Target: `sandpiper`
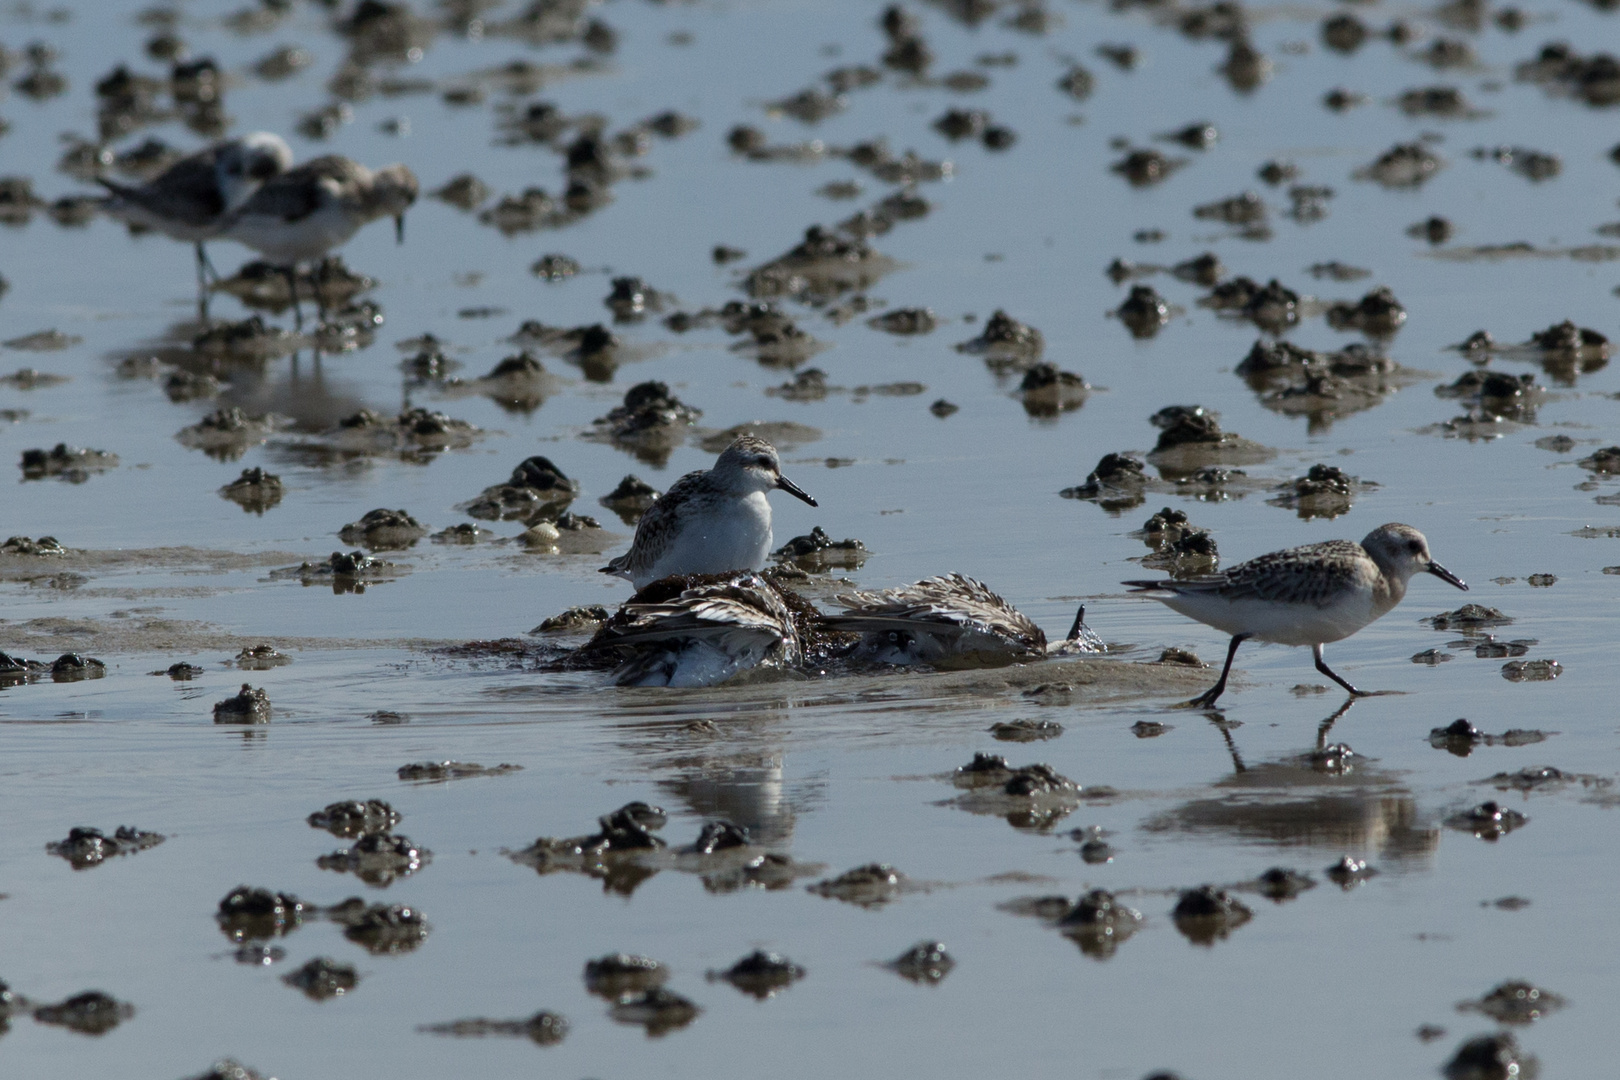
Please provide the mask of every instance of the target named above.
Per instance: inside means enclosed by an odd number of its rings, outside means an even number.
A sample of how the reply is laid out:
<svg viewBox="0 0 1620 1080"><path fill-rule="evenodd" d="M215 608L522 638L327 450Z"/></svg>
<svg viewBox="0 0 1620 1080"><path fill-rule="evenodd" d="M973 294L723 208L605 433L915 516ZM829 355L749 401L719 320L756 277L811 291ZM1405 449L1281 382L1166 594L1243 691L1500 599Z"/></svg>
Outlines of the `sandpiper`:
<svg viewBox="0 0 1620 1080"><path fill-rule="evenodd" d="M750 570L696 583L676 578L657 586L671 595L651 597L638 593L600 630L586 648L591 651L611 651L626 657L614 673L614 681L621 686L707 687L721 683L745 671L764 666L791 667L800 663L803 648L792 611L776 587Z"/></svg>
<svg viewBox="0 0 1620 1080"><path fill-rule="evenodd" d="M146 184L128 185L97 176L97 181L110 193L101 206L110 215L133 226L154 230L175 239L194 244L200 294L206 291L206 276L213 271L203 244L221 233L233 214L267 181L290 169L294 155L285 141L273 133L257 132L219 143L179 160Z"/></svg>
<svg viewBox="0 0 1620 1080"><path fill-rule="evenodd" d="M898 665L924 663L939 667L968 667L1001 665L1045 656L1048 644L1041 628L981 582L954 572L888 590L852 592L835 597L845 612L822 620L830 628L862 634L854 655L867 660Z"/></svg>
<svg viewBox="0 0 1620 1080"><path fill-rule="evenodd" d="M330 155L313 159L266 182L232 213L221 234L259 251L271 263L286 269L297 321L302 324L297 302L296 269L298 263L315 260L348 241L361 226L386 215L395 218L397 240L403 243L405 211L415 202L419 187L417 179L407 167L399 163L374 171L342 156Z"/></svg>
<svg viewBox="0 0 1620 1080"><path fill-rule="evenodd" d="M1316 669L1355 696L1366 695L1325 665L1323 644L1348 637L1394 608L1404 597L1409 579L1418 572L1427 572L1466 592L1466 584L1431 558L1426 537L1410 526L1391 522L1372 531L1358 544L1340 539L1265 554L1214 575L1182 580L1135 580L1122 583L1161 601L1176 611L1232 635L1221 676L1212 688L1186 704L1196 707L1212 707L1223 692L1238 645L1249 638L1294 646L1311 645Z"/></svg>
<svg viewBox="0 0 1620 1080"><path fill-rule="evenodd" d="M611 561L601 572L629 579L638 590L668 575L715 573L763 569L772 546L771 510L765 493L780 488L813 507L817 501L781 474L778 453L766 440L745 434L731 443L708 471L694 471L679 478L640 519L629 551Z"/></svg>

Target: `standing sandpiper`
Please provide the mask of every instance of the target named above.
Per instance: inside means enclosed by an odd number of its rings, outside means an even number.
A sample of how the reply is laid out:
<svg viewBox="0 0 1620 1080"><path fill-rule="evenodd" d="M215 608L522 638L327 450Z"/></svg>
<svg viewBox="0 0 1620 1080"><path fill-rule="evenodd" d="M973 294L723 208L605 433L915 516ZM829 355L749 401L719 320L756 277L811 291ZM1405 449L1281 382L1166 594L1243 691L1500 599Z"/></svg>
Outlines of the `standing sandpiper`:
<svg viewBox="0 0 1620 1080"><path fill-rule="evenodd" d="M153 179L142 185L128 185L97 177L97 181L110 193L102 206L108 214L131 225L160 232L172 238L195 245L200 300L206 294L206 274L212 272L203 244L229 224L232 215L267 181L291 168L293 155L286 142L274 133L256 132L243 137L222 142L177 161Z"/></svg>
<svg viewBox="0 0 1620 1080"><path fill-rule="evenodd" d="M313 159L263 185L236 210L221 234L260 252L269 262L286 270L297 321L302 324L297 302L296 265L317 259L348 241L364 224L389 215L395 219L397 239L403 243L405 211L415 202L419 187L416 176L401 163L374 171L347 158L333 155Z"/></svg>
<svg viewBox="0 0 1620 1080"><path fill-rule="evenodd" d="M780 488L813 507L817 501L781 474L778 453L768 442L751 435L742 435L729 445L710 470L690 472L679 479L639 520L630 551L612 561L600 571L629 579L638 590L655 581L673 574L710 574L763 569L772 545L771 510L765 493Z"/></svg>
<svg viewBox="0 0 1620 1080"><path fill-rule="evenodd" d="M1186 704L1196 707L1212 707L1223 692L1237 647L1248 639L1312 648L1316 669L1356 696L1366 695L1325 665L1323 644L1347 638L1394 608L1404 597L1409 579L1418 572L1427 572L1466 592L1467 585L1431 558L1425 536L1408 525L1390 523L1371 531L1360 544L1342 540L1307 545L1266 554L1214 575L1185 580L1129 581L1122 583L1161 601L1176 611L1232 635L1221 677L1212 688Z"/></svg>

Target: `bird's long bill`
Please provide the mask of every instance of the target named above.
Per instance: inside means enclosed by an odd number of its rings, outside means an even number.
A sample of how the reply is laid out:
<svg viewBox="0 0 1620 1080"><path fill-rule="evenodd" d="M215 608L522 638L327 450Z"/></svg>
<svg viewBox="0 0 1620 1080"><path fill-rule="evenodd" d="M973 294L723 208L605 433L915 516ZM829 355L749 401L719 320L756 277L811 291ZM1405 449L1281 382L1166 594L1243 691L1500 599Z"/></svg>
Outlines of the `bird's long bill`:
<svg viewBox="0 0 1620 1080"><path fill-rule="evenodd" d="M1468 585L1438 563L1431 560L1428 568L1428 572L1463 591L1468 591Z"/></svg>
<svg viewBox="0 0 1620 1080"><path fill-rule="evenodd" d="M817 501L796 484L785 477L779 475L777 483L778 488L787 492L811 506L815 508L819 505Z"/></svg>
<svg viewBox="0 0 1620 1080"><path fill-rule="evenodd" d="M405 237L405 219L403 214L395 215L396 231L396 243L402 245Z"/></svg>

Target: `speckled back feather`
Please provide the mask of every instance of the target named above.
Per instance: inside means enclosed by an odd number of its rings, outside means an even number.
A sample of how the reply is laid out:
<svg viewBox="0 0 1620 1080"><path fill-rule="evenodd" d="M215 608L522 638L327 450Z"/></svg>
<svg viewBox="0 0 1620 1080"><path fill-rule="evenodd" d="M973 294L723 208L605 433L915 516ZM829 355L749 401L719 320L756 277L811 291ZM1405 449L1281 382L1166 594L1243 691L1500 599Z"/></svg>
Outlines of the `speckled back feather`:
<svg viewBox="0 0 1620 1080"><path fill-rule="evenodd" d="M1261 555L1216 574L1180 580L1144 580L1123 582L1138 590L1185 594L1216 593L1229 600L1253 598L1269 602L1307 604L1323 608L1348 592L1378 580L1380 570L1360 544L1344 540L1334 540L1292 548Z"/></svg>
<svg viewBox="0 0 1620 1080"><path fill-rule="evenodd" d="M706 489L708 470L695 470L682 475L640 516L629 551L609 561L603 572L633 575L654 564L676 529L681 505L692 498L697 491Z"/></svg>
<svg viewBox="0 0 1620 1080"><path fill-rule="evenodd" d="M923 629L945 634L975 630L1004 638L1034 652L1044 651L1047 641L1041 628L981 582L961 574L953 573L920 580L910 585L879 591L859 591L837 595L836 600L846 609L843 615L829 616L825 621L836 629L878 633L896 627Z"/></svg>
<svg viewBox="0 0 1620 1080"><path fill-rule="evenodd" d="M802 651L794 614L773 585L756 573L727 575L697 575L661 579L636 594L597 633L585 648L597 649L679 639L716 638L739 633L766 637L780 642L782 663L796 664Z"/></svg>

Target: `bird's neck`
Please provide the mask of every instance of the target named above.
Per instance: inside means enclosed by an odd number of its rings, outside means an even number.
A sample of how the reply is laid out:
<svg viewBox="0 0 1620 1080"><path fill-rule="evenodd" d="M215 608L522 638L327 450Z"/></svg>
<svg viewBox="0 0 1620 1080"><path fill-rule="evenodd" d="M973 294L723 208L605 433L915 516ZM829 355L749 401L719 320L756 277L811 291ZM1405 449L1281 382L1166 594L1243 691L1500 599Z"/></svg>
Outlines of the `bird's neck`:
<svg viewBox="0 0 1620 1080"><path fill-rule="evenodd" d="M1380 616L1397 606L1403 599L1407 589L1408 580L1404 577L1386 571L1381 573L1374 587L1373 601L1375 609Z"/></svg>
<svg viewBox="0 0 1620 1080"><path fill-rule="evenodd" d="M750 477L744 475L734 477L725 483L726 492L738 498L750 498L757 495L763 497L767 489L762 489L757 481Z"/></svg>

